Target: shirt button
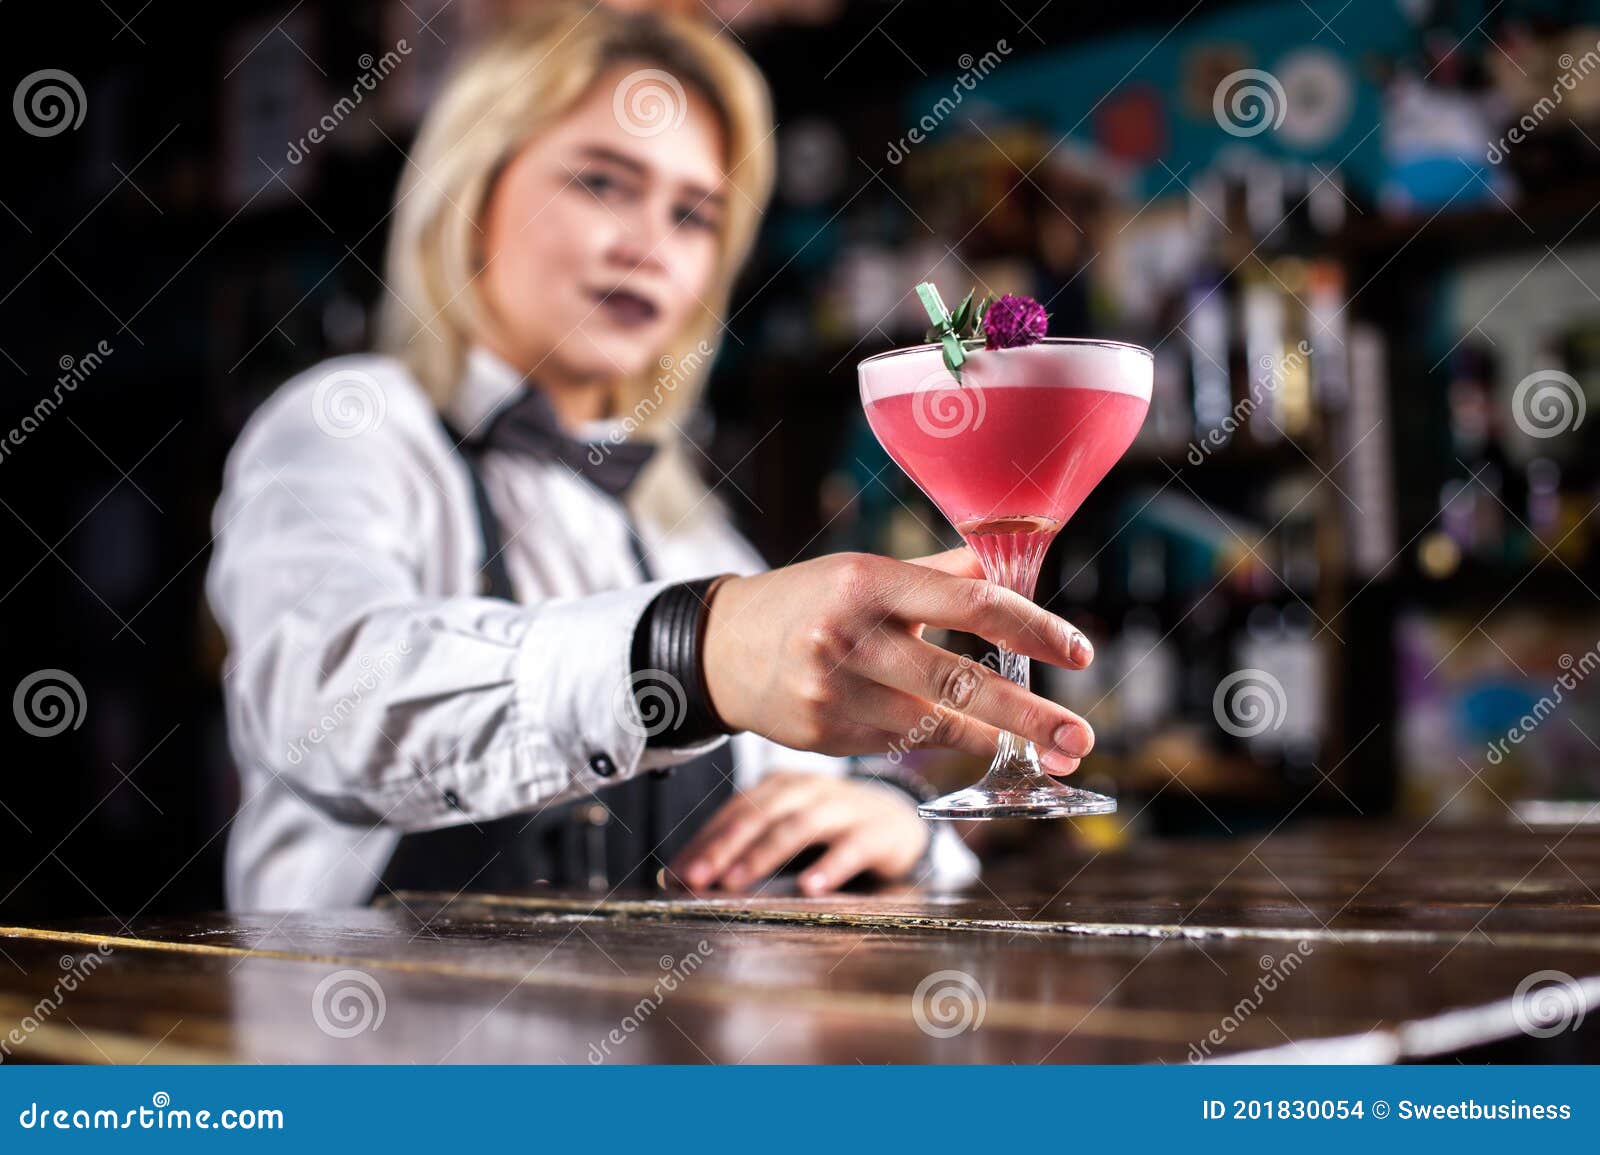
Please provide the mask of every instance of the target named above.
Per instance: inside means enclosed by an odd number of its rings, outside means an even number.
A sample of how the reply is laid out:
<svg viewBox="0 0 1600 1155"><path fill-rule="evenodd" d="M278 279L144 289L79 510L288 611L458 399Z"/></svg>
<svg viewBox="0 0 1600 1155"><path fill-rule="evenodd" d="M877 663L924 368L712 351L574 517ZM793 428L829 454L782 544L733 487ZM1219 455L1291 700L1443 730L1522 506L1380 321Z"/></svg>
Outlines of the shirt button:
<svg viewBox="0 0 1600 1155"><path fill-rule="evenodd" d="M588 762L588 768L596 775L602 777L612 777L616 772L616 765L610 756L604 753L598 753L591 756Z"/></svg>
<svg viewBox="0 0 1600 1155"><path fill-rule="evenodd" d="M452 790L447 789L443 793L443 799L447 806L452 809L457 810L461 809L460 801L458 795Z"/></svg>

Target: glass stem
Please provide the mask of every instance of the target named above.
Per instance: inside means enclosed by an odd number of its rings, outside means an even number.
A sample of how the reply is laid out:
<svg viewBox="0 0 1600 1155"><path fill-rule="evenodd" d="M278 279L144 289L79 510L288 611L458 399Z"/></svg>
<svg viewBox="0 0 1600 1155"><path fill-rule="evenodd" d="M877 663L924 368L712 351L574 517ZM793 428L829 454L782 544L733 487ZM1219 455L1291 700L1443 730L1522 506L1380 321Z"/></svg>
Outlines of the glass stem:
<svg viewBox="0 0 1600 1155"><path fill-rule="evenodd" d="M1056 534L1053 528L1049 530L969 533L967 542L980 559L986 578L1032 600L1045 552ZM996 757L984 781L994 786L1002 779L1009 783L1051 781L1040 765L1033 743L1009 732L1002 732ZM1030 689L1030 659L998 645L999 672L1024 689Z"/></svg>
<svg viewBox="0 0 1600 1155"><path fill-rule="evenodd" d="M1037 764L1037 753L1030 742L1009 731L1003 731L1000 736L995 766L1020 761L1032 764ZM1030 660L1025 656L1016 654L1003 646L997 646L1000 672L1025 690L1030 689Z"/></svg>

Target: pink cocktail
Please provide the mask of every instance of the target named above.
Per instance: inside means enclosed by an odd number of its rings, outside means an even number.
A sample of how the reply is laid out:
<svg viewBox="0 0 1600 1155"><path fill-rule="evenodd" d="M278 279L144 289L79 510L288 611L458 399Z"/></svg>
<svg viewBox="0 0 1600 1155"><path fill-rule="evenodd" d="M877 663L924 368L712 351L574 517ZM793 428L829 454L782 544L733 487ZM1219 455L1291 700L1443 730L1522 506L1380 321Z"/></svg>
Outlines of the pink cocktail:
<svg viewBox="0 0 1600 1155"><path fill-rule="evenodd" d="M1012 349L968 351L958 384L936 344L894 351L862 361L858 369L866 418L883 447L939 508L978 554L988 579L1032 598L1044 552L1062 526L1131 444L1148 409L1152 382L1152 354L1136 346L1104 341L1048 339ZM982 782L921 807L922 815L935 818L1051 817L1114 811L1114 799L1062 784L1042 770L1032 744L1008 733ZM1029 680L1028 659L1001 648L1001 671L1026 689Z"/></svg>

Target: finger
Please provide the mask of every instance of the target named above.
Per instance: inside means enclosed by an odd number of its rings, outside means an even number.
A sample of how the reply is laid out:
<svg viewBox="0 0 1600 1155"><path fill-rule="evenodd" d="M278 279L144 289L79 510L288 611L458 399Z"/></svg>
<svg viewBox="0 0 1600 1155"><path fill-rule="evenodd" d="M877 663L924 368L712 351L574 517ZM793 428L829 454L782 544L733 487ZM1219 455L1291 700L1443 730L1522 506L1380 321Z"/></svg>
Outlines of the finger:
<svg viewBox="0 0 1600 1155"><path fill-rule="evenodd" d="M803 893L809 896L818 896L836 889L870 867L870 850L866 839L862 837L850 837L835 841L815 863L801 874L799 884Z"/></svg>
<svg viewBox="0 0 1600 1155"><path fill-rule="evenodd" d="M703 889L715 881L714 861L711 851L745 823L760 820L761 811L745 795L739 794L724 804L676 856L669 871L678 877L691 889Z"/></svg>
<svg viewBox="0 0 1600 1155"><path fill-rule="evenodd" d="M1062 754L1058 751L1049 751L1040 753L1040 760L1047 772L1056 777L1065 777L1076 771L1080 764L1080 759Z"/></svg>
<svg viewBox="0 0 1600 1155"><path fill-rule="evenodd" d="M861 723L878 727L888 732L885 744L878 746L874 753L902 754L923 745L944 747L986 759L992 758L997 748L1000 733L993 726L974 718L957 714L955 718L943 718L943 714L956 712L942 709L936 704L913 694L861 678L850 685L846 708L848 715Z"/></svg>
<svg viewBox="0 0 1600 1155"><path fill-rule="evenodd" d="M1014 652L1067 668L1084 668L1093 660L1093 649L1085 635L1063 619L1034 604L1029 598L991 582L935 572L907 582L889 602L895 616L905 621L923 623L973 633Z"/></svg>
<svg viewBox="0 0 1600 1155"><path fill-rule="evenodd" d="M910 560L909 564L931 569L952 576L966 578L979 578L983 576L981 561L969 547L964 546L954 549Z"/></svg>
<svg viewBox="0 0 1600 1155"><path fill-rule="evenodd" d="M798 775L760 784L741 797L745 804L707 833L704 841L691 857L686 857L680 875L692 888L703 889L715 885L729 866L772 824L807 805L817 790L813 775Z"/></svg>
<svg viewBox="0 0 1600 1155"><path fill-rule="evenodd" d="M679 853L678 861L685 862L699 855L708 844L720 837L723 831L749 813L781 809L786 805L785 798L792 791L803 791L810 787L812 775L801 776L782 773L774 773L762 778L752 787L739 791L720 808L696 833Z"/></svg>
<svg viewBox="0 0 1600 1155"><path fill-rule="evenodd" d="M855 672L935 704L942 728L930 739L937 745L966 749L960 742L963 724L958 718L967 717L1028 739L1041 751L1057 751L1067 756L1081 758L1093 748L1093 732L1087 721L1063 706L1030 692L982 664L958 657L932 644L902 635L885 634L864 652Z"/></svg>
<svg viewBox="0 0 1600 1155"><path fill-rule="evenodd" d="M745 794L739 792L720 806L677 853L670 867L671 872L680 875L685 882L695 885L690 879L691 867L701 856L706 848L734 818L750 809L752 804Z"/></svg>
<svg viewBox="0 0 1600 1155"><path fill-rule="evenodd" d="M851 817L846 807L823 811L811 810L795 812L769 826L766 830L725 873L722 883L726 888L736 890L771 875L807 847L830 838L848 825Z"/></svg>

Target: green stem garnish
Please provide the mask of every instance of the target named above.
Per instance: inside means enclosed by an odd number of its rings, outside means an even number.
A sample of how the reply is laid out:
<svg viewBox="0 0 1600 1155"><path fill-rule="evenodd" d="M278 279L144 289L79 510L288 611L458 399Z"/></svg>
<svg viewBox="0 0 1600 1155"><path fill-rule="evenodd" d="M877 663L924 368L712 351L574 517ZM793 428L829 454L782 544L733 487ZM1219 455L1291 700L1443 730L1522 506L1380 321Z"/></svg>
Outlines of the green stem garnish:
<svg viewBox="0 0 1600 1155"><path fill-rule="evenodd" d="M936 341L941 345L945 364L959 384L961 380L961 368L966 359L965 341L982 341L982 320L993 298L989 294L975 303L973 291L969 291L959 304L953 314L947 311L935 286L930 281L916 285L916 292L932 323L927 335L928 341Z"/></svg>

